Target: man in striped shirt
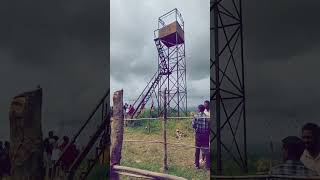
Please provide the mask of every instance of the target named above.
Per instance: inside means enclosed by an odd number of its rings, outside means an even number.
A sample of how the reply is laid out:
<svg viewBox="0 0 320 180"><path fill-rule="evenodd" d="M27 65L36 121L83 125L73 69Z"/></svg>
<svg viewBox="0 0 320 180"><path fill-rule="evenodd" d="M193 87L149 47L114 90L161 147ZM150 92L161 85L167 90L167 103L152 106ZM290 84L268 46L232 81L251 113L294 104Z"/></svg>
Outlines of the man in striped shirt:
<svg viewBox="0 0 320 180"><path fill-rule="evenodd" d="M301 163L300 158L304 150L304 145L303 141L299 138L295 136L289 136L282 140L283 148L284 163L274 167L270 170L270 175L275 175L296 176L317 176L316 172L311 170L304 166L302 162ZM273 178L276 179L278 178Z"/></svg>
<svg viewBox="0 0 320 180"><path fill-rule="evenodd" d="M206 169L209 170L210 168L210 164L209 137L210 130L209 127L209 117L205 115L204 111L205 109L204 105L199 105L198 108L198 114L196 115L195 116L192 122L192 126L195 131L195 144L196 148L195 153L195 166L198 170L199 168L199 164L200 148L198 148L196 147L208 148L202 151L205 152L206 165Z"/></svg>

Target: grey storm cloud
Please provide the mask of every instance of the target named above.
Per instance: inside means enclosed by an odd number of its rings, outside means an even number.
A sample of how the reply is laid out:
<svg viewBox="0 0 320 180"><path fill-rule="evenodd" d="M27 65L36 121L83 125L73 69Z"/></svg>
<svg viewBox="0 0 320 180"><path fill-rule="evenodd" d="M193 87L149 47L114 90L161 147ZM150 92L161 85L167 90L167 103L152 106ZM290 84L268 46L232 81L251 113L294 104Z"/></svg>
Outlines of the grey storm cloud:
<svg viewBox="0 0 320 180"><path fill-rule="evenodd" d="M204 1L200 3L197 1L190 1L186 2L181 0L169 1L170 0L161 1L157 0L145 1L138 3L127 0L119 0L121 1L111 0L111 18L110 22L111 28L110 32L111 60L110 64L111 70L111 92L120 89L124 89L124 93L125 100L134 101L142 91L146 84L157 70L157 50L153 40L154 36L154 31L158 26L157 21L160 16L169 11L176 8L180 11L184 19L185 25L186 52L187 70L188 104L194 106L201 102L205 99L209 99L210 88L209 79L209 52L210 43L209 38L210 34L209 27L209 1Z"/></svg>
<svg viewBox="0 0 320 180"><path fill-rule="evenodd" d="M0 81L4 84L1 86L0 109L0 122L1 124L0 137L8 139L9 123L8 114L10 102L14 96L23 92L35 89L38 84L43 88L43 109L42 120L44 133L50 130L71 135L76 131L87 117L106 90L109 85L109 60L108 56L109 46L109 21L109 13L108 2L100 0L92 1L41 1L37 0L32 2L22 1L6 1L0 2L0 9L1 13L0 20L1 24L0 35L0 57L1 61L0 72Z"/></svg>
<svg viewBox="0 0 320 180"><path fill-rule="evenodd" d="M303 1L290 0L278 1L274 0L266 1L258 1L249 0L242 1L244 44L244 52L246 88L247 119L248 143L265 142L272 140L278 142L285 136L293 135L300 136L300 130L304 123L309 122L319 123L320 89L319 71L320 39L319 33L320 27L318 21L320 2L315 0Z"/></svg>
<svg viewBox="0 0 320 180"><path fill-rule="evenodd" d="M247 42L247 49L250 49L250 57L247 61L260 61L261 59L268 60L285 60L290 56L298 55L317 45L320 39L318 33L320 29L320 26L318 22L318 10L320 6L320 2L316 0L301 1L291 0L276 1L272 0L273 1L243 1L244 34ZM256 42L254 43L248 43L250 42Z"/></svg>

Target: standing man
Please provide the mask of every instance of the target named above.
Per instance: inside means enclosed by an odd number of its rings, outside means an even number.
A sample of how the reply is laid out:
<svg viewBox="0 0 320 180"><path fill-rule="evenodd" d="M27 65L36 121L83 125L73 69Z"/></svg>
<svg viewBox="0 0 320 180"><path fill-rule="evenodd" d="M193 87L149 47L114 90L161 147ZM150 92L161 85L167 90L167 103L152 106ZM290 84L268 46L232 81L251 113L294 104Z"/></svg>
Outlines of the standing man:
<svg viewBox="0 0 320 180"><path fill-rule="evenodd" d="M123 107L124 116L126 117L127 113L128 105L126 102L125 105Z"/></svg>
<svg viewBox="0 0 320 180"><path fill-rule="evenodd" d="M204 107L205 107L204 113L209 117L210 117L210 101L206 100L204 103Z"/></svg>
<svg viewBox="0 0 320 180"><path fill-rule="evenodd" d="M210 118L210 101L206 100L205 102L204 100L204 105L205 109L204 112L206 115L207 116ZM201 149L202 159L200 161L201 165L203 163L205 163L205 152L202 150Z"/></svg>
<svg viewBox="0 0 320 180"><path fill-rule="evenodd" d="M10 155L10 143L7 141L5 141L4 146L4 151L3 149L4 153L4 174L8 176L10 175L11 168Z"/></svg>
<svg viewBox="0 0 320 180"><path fill-rule="evenodd" d="M4 173L4 157L3 159L4 156L4 152L3 143L4 142L0 141L0 179L1 179Z"/></svg>
<svg viewBox="0 0 320 180"><path fill-rule="evenodd" d="M206 116L204 112L205 108L204 105L199 105L198 108L198 114L196 115L195 116L192 122L192 126L195 131L195 147L196 145L195 156L195 165L196 169L199 169L199 162L200 148L197 148L198 147L206 148L208 149L203 150L205 155L206 163L206 169L209 170L210 168L210 163L209 144L209 136L210 132L209 125L209 120L208 116Z"/></svg>
<svg viewBox="0 0 320 180"><path fill-rule="evenodd" d="M282 140L283 154L283 158L284 162L281 164L274 167L270 170L269 174L274 175L278 175L297 176L316 176L317 174L316 172L309 169L300 161L300 158L304 150L304 145L303 141L299 138L294 136L291 136L287 137Z"/></svg>
<svg viewBox="0 0 320 180"><path fill-rule="evenodd" d="M48 136L45 140L46 150L45 148L46 152L46 163L47 167L46 167L48 170L48 174L50 178L52 175L53 163L51 159L52 155L53 148L55 140L54 138L54 134L53 131L49 131Z"/></svg>
<svg viewBox="0 0 320 180"><path fill-rule="evenodd" d="M302 131L302 138L304 142L305 146L305 149L301 157L301 160L306 167L315 171L320 175L320 127L317 125L313 123L308 123L303 126Z"/></svg>

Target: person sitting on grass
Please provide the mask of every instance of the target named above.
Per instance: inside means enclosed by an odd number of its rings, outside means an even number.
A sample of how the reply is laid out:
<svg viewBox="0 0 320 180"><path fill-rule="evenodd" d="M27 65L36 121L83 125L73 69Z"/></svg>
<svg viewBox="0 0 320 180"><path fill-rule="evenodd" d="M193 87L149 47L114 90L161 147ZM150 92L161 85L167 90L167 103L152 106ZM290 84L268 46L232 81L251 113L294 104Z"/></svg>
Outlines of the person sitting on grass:
<svg viewBox="0 0 320 180"><path fill-rule="evenodd" d="M195 164L196 169L199 169L199 164L200 148L206 148L208 149L203 149L204 155L205 153L206 165L206 169L208 170L210 169L210 165L209 136L210 132L209 125L209 118L205 115L204 111L205 109L204 105L199 105L198 108L198 114L194 117L192 122L192 126L195 131L195 144L196 148L195 153Z"/></svg>
<svg viewBox="0 0 320 180"><path fill-rule="evenodd" d="M271 169L269 173L271 175L275 175L296 176L317 176L316 172L311 170L304 166L304 165L300 160L300 158L304 150L304 145L303 141L299 138L295 136L288 136L282 140L283 147L283 158L284 162L283 163L272 168ZM276 179L278 178L274 178L272 179Z"/></svg>

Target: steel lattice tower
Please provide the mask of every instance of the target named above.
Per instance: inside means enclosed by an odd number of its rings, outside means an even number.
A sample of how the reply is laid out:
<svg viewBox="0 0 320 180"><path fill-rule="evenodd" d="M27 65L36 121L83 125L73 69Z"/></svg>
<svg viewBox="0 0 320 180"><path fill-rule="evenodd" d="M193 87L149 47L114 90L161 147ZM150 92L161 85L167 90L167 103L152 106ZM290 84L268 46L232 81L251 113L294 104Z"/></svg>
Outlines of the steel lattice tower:
<svg viewBox="0 0 320 180"><path fill-rule="evenodd" d="M164 101L163 96L164 89L167 89L166 96L167 98L168 114L174 114L180 118L181 113L187 114L187 98L186 75L186 68L184 34L184 22L182 17L180 13L177 9L173 9L173 10L165 14L158 19L158 28L155 32L155 42L157 47L158 53L158 74L160 78L157 91L158 91L158 110L160 116L163 111L163 105Z"/></svg>
<svg viewBox="0 0 320 180"><path fill-rule="evenodd" d="M244 172L248 172L247 165L247 153L246 130L245 88L244 77L243 37L242 26L242 15L241 0L212 0L210 4L211 22L211 53L210 57L211 65L211 109L214 110L212 114L213 122L211 128L211 144L215 144L215 147L211 145L211 153L215 159L211 162L216 162L216 174L221 176L224 165L222 162L228 162L228 156L232 159L230 162L237 164Z"/></svg>
<svg viewBox="0 0 320 180"><path fill-rule="evenodd" d="M186 71L185 43L184 34L184 22L180 12L176 9L174 9L158 18L158 28L154 32L154 40L158 54L158 69L140 95L134 103L132 109L128 110L131 117L138 117L150 99L156 99L156 104L158 107L158 116L163 116L164 101L167 102L167 111L169 115L180 117L182 114L187 115L187 94ZM163 95L166 88L166 96ZM165 101L164 97L168 98Z"/></svg>

